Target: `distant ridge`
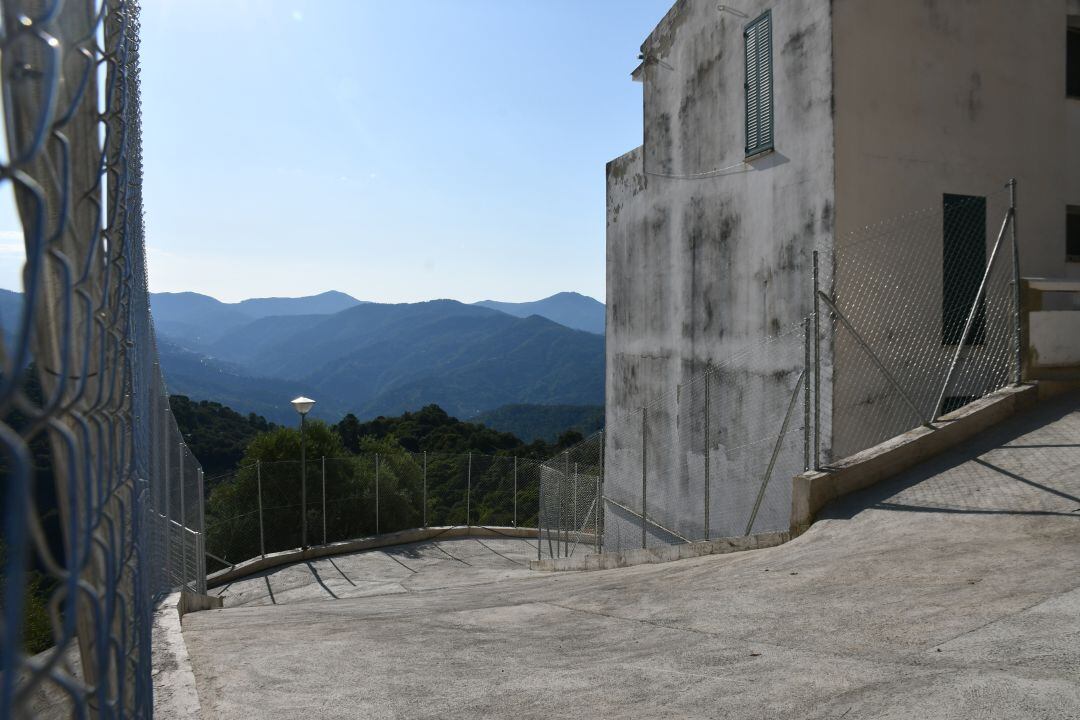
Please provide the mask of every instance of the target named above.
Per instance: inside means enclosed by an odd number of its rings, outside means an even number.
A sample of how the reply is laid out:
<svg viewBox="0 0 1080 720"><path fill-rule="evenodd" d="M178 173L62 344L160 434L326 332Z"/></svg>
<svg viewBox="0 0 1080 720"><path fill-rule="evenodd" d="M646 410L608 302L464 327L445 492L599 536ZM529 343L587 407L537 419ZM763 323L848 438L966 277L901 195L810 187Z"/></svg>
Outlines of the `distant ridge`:
<svg viewBox="0 0 1080 720"><path fill-rule="evenodd" d="M562 292L537 301L516 303L486 300L475 303L475 305L500 311L518 317L527 317L531 315L539 315L570 328L600 334L605 333L605 305L590 297L574 292Z"/></svg>
<svg viewBox="0 0 1080 720"><path fill-rule="evenodd" d="M319 400L313 415L333 421L349 411L363 419L403 413L436 403L456 417L469 418L503 407L503 411L486 419L495 424L507 424L539 438L561 423L588 429L596 424L597 413L582 406L600 406L604 398L604 336L589 330L573 329L564 322L597 328L581 321L580 310L594 312L594 321L602 319L603 304L575 293L563 293L535 303L465 303L449 300L394 304L366 303L338 291L302 298L260 298L229 304L197 292L152 294L151 302L162 365L169 391L196 399L223 402L243 413L254 412L284 424L296 419L287 401L301 393ZM14 330L23 300L20 293L0 290L0 323L6 336Z"/></svg>
<svg viewBox="0 0 1080 720"><path fill-rule="evenodd" d="M151 306L156 328L162 334L202 345L211 343L235 329L252 321L271 316L328 315L362 304L359 300L339 291L328 291L315 296L254 298L227 304L210 296L192 292L151 293Z"/></svg>

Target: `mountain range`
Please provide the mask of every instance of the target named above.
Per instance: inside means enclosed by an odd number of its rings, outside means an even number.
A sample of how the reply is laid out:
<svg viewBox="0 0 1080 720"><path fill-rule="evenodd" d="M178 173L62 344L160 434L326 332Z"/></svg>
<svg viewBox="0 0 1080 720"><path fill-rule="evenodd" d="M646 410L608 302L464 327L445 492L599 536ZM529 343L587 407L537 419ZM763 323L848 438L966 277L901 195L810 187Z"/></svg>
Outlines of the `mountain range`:
<svg viewBox="0 0 1080 720"><path fill-rule="evenodd" d="M280 424L296 422L288 400L302 393L319 401L312 415L336 422L348 411L363 419L415 410L432 403L465 420L507 406L597 406L603 404L604 336L560 324L548 315L582 327L597 328L596 300L568 292L532 303L479 303L471 305L449 300L399 304L365 302L336 291L302 298L258 298L230 304L198 293L155 293L151 297L159 353L170 392L220 402L244 413L254 412ZM4 291L0 293L0 320L8 333L21 304L21 294ZM523 407L511 414L520 423ZM506 413L493 417L507 422Z"/></svg>

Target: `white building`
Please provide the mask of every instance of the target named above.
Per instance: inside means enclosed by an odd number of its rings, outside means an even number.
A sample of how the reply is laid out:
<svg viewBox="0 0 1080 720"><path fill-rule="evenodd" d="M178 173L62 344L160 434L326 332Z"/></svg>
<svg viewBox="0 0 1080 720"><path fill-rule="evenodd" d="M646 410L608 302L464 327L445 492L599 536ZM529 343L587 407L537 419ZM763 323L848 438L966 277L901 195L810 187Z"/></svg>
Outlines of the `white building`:
<svg viewBox="0 0 1080 720"><path fill-rule="evenodd" d="M1020 268L1023 275L1080 277L1080 0L749 0L729 5L707 0L678 0L641 46L641 63L633 73L644 95L644 143L607 166L607 426L616 429L648 404L743 349L796 324L812 312L811 259L815 249L822 255L824 290L842 297L860 270L853 264L845 275L846 240L866 226L922 208L937 208L946 216L935 261L903 269L926 284L913 308L939 341L934 353L950 356L955 322L941 316L950 295L973 294L972 279L950 266L950 248L989 253L1008 202L1004 182L1017 178ZM830 322L822 341L822 442L824 458L862 449L869 412L853 424L848 408L867 399L882 380L854 370L864 359ZM744 376L726 379L744 388L743 396L722 405L713 431L737 436L739 427L783 404L802 365L801 339L791 336L794 347L778 348L771 366L746 366ZM667 445L685 446L692 433L672 413L650 419L650 432L666 435ZM616 475L629 439L610 432L605 453ZM961 203L965 232L950 238L948 203ZM681 446L678 464L694 473L696 450ZM673 465L650 467L646 471L670 475ZM980 388L955 388L959 398ZM685 506L699 502L694 489Z"/></svg>

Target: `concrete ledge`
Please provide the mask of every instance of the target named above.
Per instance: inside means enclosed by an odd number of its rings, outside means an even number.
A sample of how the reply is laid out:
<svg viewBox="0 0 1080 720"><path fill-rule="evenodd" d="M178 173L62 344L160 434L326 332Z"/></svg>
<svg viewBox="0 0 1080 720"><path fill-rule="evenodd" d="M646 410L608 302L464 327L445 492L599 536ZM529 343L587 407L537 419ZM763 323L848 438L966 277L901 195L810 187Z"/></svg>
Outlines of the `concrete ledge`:
<svg viewBox="0 0 1080 720"><path fill-rule="evenodd" d="M1032 407L1039 398L1039 388L1034 385L1021 385L1000 390L942 417L935 425L935 429L920 427L840 461L825 471L802 473L793 479L792 498L791 533L793 537L804 532L812 523L817 513L829 502L843 496L863 489L889 478L966 440L1022 410Z"/></svg>
<svg viewBox="0 0 1080 720"><path fill-rule="evenodd" d="M156 717L184 720L197 720L202 717L200 704L195 681L181 627L181 608L183 604L182 594L178 592L167 596L155 609L152 636L152 676L154 711Z"/></svg>
<svg viewBox="0 0 1080 720"><path fill-rule="evenodd" d="M580 571L601 570L674 561L709 555L731 553L773 547L787 542L790 538L790 532L773 532L741 537L725 538L674 545L637 549L613 553L591 554L575 557L530 561L530 569L541 571Z"/></svg>
<svg viewBox="0 0 1080 720"><path fill-rule="evenodd" d="M185 614L211 609L218 609L223 607L223 598L185 591L181 591L179 600L177 604L178 613L181 619Z"/></svg>
<svg viewBox="0 0 1080 720"><path fill-rule="evenodd" d="M207 588L217 587L272 568L313 559L429 540L436 538L446 539L470 537L504 537L537 538L537 528L481 526L444 526L442 527L416 528L312 547L306 550L294 549L273 553L247 560L207 576Z"/></svg>

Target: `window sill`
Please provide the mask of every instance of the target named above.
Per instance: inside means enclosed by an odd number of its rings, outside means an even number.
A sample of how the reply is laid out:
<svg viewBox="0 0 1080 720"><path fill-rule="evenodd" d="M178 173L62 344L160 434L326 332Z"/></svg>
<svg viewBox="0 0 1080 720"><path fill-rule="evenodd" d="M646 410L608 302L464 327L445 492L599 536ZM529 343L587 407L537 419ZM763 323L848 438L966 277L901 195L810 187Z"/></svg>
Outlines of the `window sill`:
<svg viewBox="0 0 1080 720"><path fill-rule="evenodd" d="M769 147L754 151L753 153L746 154L744 161L748 163L759 159L776 151L775 148L771 146Z"/></svg>

